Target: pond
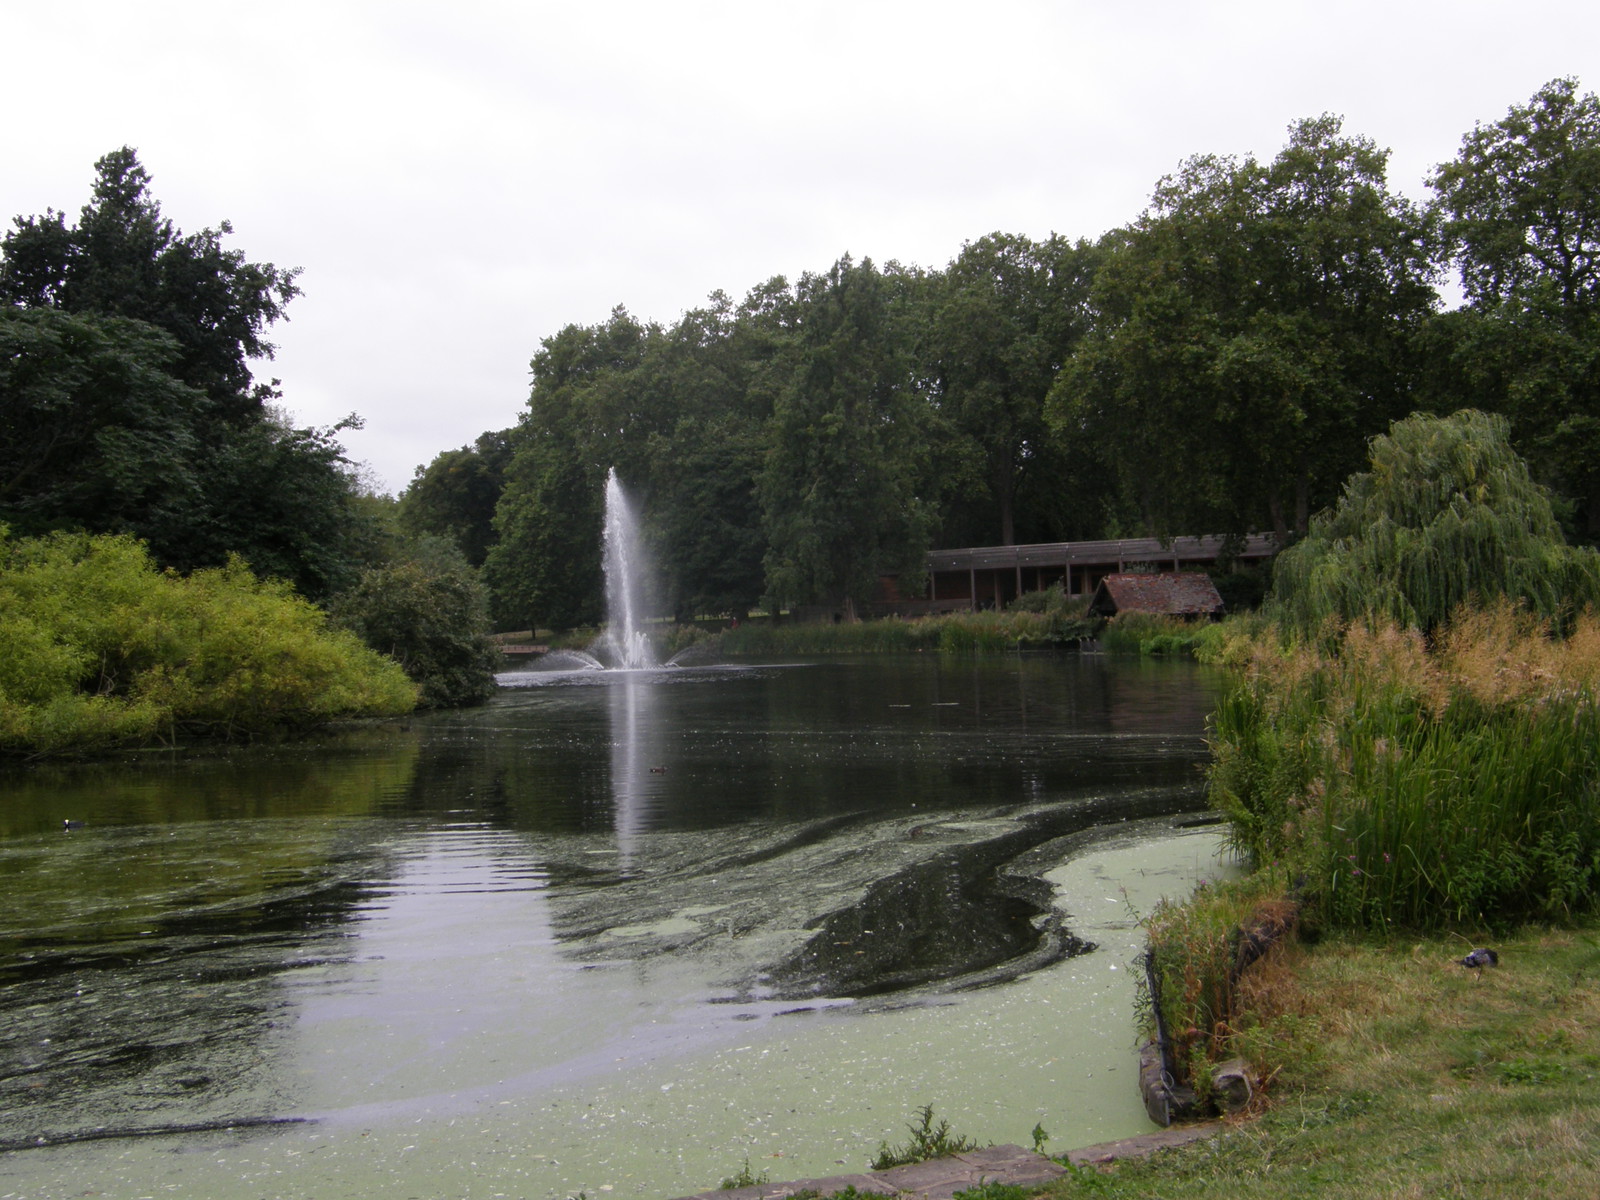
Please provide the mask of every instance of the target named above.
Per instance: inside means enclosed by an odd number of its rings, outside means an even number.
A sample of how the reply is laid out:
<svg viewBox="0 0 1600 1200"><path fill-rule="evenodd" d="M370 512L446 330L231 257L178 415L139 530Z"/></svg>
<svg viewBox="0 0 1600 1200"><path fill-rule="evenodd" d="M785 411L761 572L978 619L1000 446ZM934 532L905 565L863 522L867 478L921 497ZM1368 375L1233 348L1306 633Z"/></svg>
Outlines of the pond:
<svg viewBox="0 0 1600 1200"><path fill-rule="evenodd" d="M1213 678L1195 666L1072 656L967 660L925 656L624 671L517 672L487 708L202 758L143 753L98 766L42 769L5 776L0 831L0 1195L259 1196L686 1194L749 1165L778 1179L857 1169L925 1103L979 1141L1024 1141L1042 1123L1055 1150L1147 1129L1135 1088L1132 1005L1138 914L1218 868L1215 835L1176 828L1170 816L1197 809Z"/></svg>

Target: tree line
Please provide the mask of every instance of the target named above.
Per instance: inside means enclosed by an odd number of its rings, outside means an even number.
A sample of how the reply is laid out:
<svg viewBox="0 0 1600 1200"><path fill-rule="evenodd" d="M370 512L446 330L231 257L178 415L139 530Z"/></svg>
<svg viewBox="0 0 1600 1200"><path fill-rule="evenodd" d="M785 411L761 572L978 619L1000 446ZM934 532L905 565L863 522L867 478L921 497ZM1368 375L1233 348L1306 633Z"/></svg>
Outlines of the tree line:
<svg viewBox="0 0 1600 1200"><path fill-rule="evenodd" d="M186 235L163 216L131 148L105 156L81 214L18 217L0 245L0 520L16 539L72 528L142 539L157 565L187 572L243 558L415 664L467 653L402 645L400 630L476 628L485 593L501 628L580 625L600 617L602 479L613 465L638 502L660 569L659 611L680 616L866 599L886 573L914 583L926 550L941 546L1270 530L1293 541L1363 463L1368 441L1408 414L1474 408L1500 415L1571 536L1600 538L1600 350L1595 259L1600 236L1600 100L1561 78L1464 137L1456 157L1433 170L1424 204L1389 189L1386 152L1330 115L1296 122L1271 160L1198 154L1158 183L1144 212L1096 240L993 233L967 243L941 270L843 257L823 271L763 281L738 300L719 292L669 325L642 321L620 306L603 323L568 326L541 341L520 420L423 465L397 504L371 494L339 441L343 428L298 428L251 367L271 358L270 330L299 291L298 272L252 261L228 245L228 224ZM1453 273L1466 302L1446 308L1439 289Z"/></svg>
<svg viewBox="0 0 1600 1200"><path fill-rule="evenodd" d="M1159 182L1144 213L1095 241L995 233L967 243L941 271L843 257L825 271L765 281L737 301L720 292L670 325L642 322L620 306L599 325L570 325L544 340L532 362L531 396L517 424L421 466L400 504L409 527L452 537L483 570L503 624L578 625L600 615L601 480L613 465L641 505L662 573L661 611L681 615L866 598L884 573L915 580L927 548L1109 537L1270 531L1292 542L1364 462L1368 441L1408 414L1474 408L1502 415L1539 481L1553 491L1570 535L1600 537L1600 333L1595 254L1600 248L1600 100L1559 78L1495 123L1477 125L1428 180L1430 199L1414 203L1388 187L1386 152L1330 115L1296 122L1272 160L1198 154ZM1447 309L1439 288L1456 275L1465 303Z"/></svg>

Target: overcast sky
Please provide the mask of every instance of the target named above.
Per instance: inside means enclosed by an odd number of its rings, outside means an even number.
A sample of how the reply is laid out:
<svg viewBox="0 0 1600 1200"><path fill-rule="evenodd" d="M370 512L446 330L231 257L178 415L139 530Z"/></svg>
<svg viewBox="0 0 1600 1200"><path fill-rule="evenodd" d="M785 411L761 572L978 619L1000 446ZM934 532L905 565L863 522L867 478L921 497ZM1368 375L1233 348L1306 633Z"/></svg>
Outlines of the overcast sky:
<svg viewBox="0 0 1600 1200"><path fill-rule="evenodd" d="M300 423L329 425L353 410L367 425L345 441L385 490L402 489L419 463L518 419L538 343L568 323L599 323L620 303L642 319L669 323L718 288L738 297L772 275L824 270L842 254L942 268L966 242L993 231L1092 238L1137 216L1158 179L1192 153L1274 156L1291 121L1329 111L1391 151L1390 185L1421 200L1430 167L1453 156L1475 122L1492 123L1557 75L1600 89L1600 4L1587 0L1206 3L1202 0L769 3L500 3L56 2L0 6L1 75L10 113L0 137L0 216L80 210L97 157L125 143L137 148L165 213L187 232L231 220L234 246L255 260L303 268L301 296L272 335L280 353L256 374L282 378L285 403Z"/></svg>

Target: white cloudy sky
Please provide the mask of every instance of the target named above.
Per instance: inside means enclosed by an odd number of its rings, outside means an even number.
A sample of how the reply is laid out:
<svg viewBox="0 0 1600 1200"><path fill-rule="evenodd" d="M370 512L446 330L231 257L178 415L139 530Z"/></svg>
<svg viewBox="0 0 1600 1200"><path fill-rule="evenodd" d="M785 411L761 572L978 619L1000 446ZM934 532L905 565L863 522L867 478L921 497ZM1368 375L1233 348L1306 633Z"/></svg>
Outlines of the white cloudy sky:
<svg viewBox="0 0 1600 1200"><path fill-rule="evenodd" d="M82 206L97 156L125 143L137 147L165 211L185 231L232 220L235 245L252 258L305 269L276 360L257 372L282 378L286 404L302 423L328 424L355 410L368 424L346 442L386 489L402 488L420 462L517 419L538 342L567 323L598 323L617 305L666 323L719 287L737 297L768 276L824 269L841 254L941 267L969 240L992 231L1093 237L1136 216L1158 178L1194 152L1274 155L1291 120L1330 111L1392 151L1390 183L1412 197L1476 121L1492 122L1558 74L1600 89L1600 5L1591 0L1321 0L1159 0L758 2L290 2L6 2L0 5L0 76L9 112L0 141L0 217Z"/></svg>

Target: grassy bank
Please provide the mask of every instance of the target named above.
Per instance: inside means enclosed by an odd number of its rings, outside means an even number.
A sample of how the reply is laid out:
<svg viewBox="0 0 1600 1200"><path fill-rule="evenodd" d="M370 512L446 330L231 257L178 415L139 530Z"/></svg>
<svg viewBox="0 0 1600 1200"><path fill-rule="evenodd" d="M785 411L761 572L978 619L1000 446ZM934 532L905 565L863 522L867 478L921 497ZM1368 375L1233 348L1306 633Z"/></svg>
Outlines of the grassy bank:
<svg viewBox="0 0 1600 1200"><path fill-rule="evenodd" d="M1232 1124L1218 1141L1075 1174L1042 1190L1045 1195L1184 1198L1405 1197L1593 1197L1600 1167L1600 925L1588 920L1568 928L1525 928L1494 939L1502 964L1478 975L1456 962L1471 944L1453 933L1424 937L1330 935L1310 950L1293 944L1259 971L1248 994L1253 1045L1276 1064L1257 1100L1258 1120Z"/></svg>
<svg viewBox="0 0 1600 1200"><path fill-rule="evenodd" d="M1011 653L1022 647L1071 644L1093 635L1099 623L1083 615L1064 611L1010 611L1000 612L958 613L909 619L892 618L844 623L784 623L750 622L714 636L716 653L736 657L937 651L949 653Z"/></svg>
<svg viewBox="0 0 1600 1200"><path fill-rule="evenodd" d="M1253 876L1157 908L1148 932L1161 1020L1173 1049L1174 1073L1206 1099L1212 1063L1242 1057L1255 1077L1261 1121L1235 1130L1219 1144L1062 1187L1130 1195L1593 1195L1600 1168L1593 1146L1600 1001L1600 705L1600 622L1591 614L1553 624L1506 603L1460 612L1428 638L1385 623L1358 623L1302 641L1263 623L1217 627L1203 653L1236 669L1236 680L1212 717L1211 800L1231 818L1233 839L1257 866ZM1504 965L1477 974L1457 961L1476 944L1498 948Z"/></svg>

